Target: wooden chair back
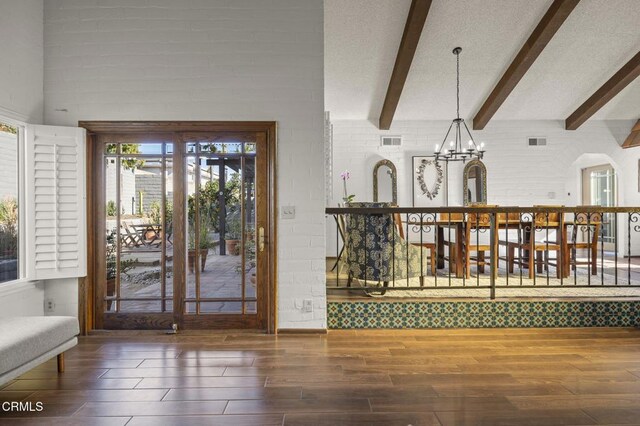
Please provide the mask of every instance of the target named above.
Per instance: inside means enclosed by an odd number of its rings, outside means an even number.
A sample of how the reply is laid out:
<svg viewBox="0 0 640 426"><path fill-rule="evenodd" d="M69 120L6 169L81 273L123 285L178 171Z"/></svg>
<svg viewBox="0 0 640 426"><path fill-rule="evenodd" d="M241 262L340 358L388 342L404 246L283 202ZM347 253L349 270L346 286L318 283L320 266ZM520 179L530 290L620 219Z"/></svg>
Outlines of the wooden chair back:
<svg viewBox="0 0 640 426"><path fill-rule="evenodd" d="M535 205L532 207L537 207L549 209L549 212L541 212L535 214L535 224L538 226L545 226L548 224L557 224L558 227L562 227L564 222L564 214L557 211L553 211L553 209L566 207L563 205Z"/></svg>

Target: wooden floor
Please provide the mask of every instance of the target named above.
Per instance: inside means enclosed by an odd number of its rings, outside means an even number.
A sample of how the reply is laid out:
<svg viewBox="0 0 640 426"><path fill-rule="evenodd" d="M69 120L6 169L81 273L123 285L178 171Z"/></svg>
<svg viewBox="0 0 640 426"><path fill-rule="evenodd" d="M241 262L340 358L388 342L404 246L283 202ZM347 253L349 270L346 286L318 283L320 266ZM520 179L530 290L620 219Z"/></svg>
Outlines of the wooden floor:
<svg viewBox="0 0 640 426"><path fill-rule="evenodd" d="M640 330L636 329L497 329L333 331L326 335L282 335L278 337L245 333L231 334L183 334L176 336L153 334L94 336L83 338L78 346L67 353L66 373L58 375L52 361L5 385L0 392L0 401L43 401L42 413L24 413L21 419L0 418L0 424L95 425L333 425L348 424L371 425L499 425L503 424L528 425L640 424Z"/></svg>

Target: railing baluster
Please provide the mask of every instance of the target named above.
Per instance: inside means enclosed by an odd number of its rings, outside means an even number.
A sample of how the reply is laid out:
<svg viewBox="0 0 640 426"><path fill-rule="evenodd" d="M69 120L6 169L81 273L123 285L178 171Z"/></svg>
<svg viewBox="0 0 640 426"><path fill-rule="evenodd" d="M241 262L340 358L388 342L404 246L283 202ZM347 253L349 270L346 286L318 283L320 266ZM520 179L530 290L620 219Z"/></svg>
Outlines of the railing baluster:
<svg viewBox="0 0 640 426"><path fill-rule="evenodd" d="M560 286L564 286L565 265L566 261L565 256L565 252L564 248L566 227L565 218L565 212L558 212L558 218L560 222L559 234L557 237L559 244L558 249L559 247L557 258L557 264L556 268L560 268Z"/></svg>
<svg viewBox="0 0 640 426"><path fill-rule="evenodd" d="M451 240L451 213L448 213L447 215L448 227L447 225L448 231L448 259L449 263L448 272L448 286L451 287L451 280L452 258L452 248L453 246ZM458 260L456 259L454 265L456 265L456 275L457 273L457 265ZM457 245L458 241L456 241Z"/></svg>
<svg viewBox="0 0 640 426"><path fill-rule="evenodd" d="M546 220L546 229L545 244L546 244L545 248L544 263L546 271L546 282L548 287L550 285L549 278L549 212L545 212ZM557 262L557 257L556 259L556 264ZM557 269L557 264L556 267Z"/></svg>
<svg viewBox="0 0 640 426"><path fill-rule="evenodd" d="M440 261L438 252L439 242L438 232L437 217L437 213L433 213L433 219L434 227L433 225L435 248L434 253L436 257L436 265L434 277L434 284L436 288L438 285L438 271L439 261Z"/></svg>
<svg viewBox="0 0 640 426"><path fill-rule="evenodd" d="M423 287L424 285L424 280L425 274L423 269L424 267L424 254L423 237L424 215L420 213L419 218L420 245L419 247L420 249L420 269L421 273L420 282L420 286ZM407 221L409 216L407 213ZM408 237L407 240L408 242Z"/></svg>
<svg viewBox="0 0 640 426"><path fill-rule="evenodd" d="M604 286L604 220L605 216L604 212L599 214L600 227L599 228L599 234L596 238L596 245L599 241L601 249L601 285ZM596 253L597 251L597 245L596 247Z"/></svg>
<svg viewBox="0 0 640 426"><path fill-rule="evenodd" d="M406 245L406 272L406 277L407 287L411 286L410 285L409 278L409 246L410 244L408 243L409 239L409 231L408 214L407 217L407 222L405 236L407 244Z"/></svg>
<svg viewBox="0 0 640 426"><path fill-rule="evenodd" d="M396 243L395 220L392 220L392 226L393 224L392 233L392 273L391 277L393 278L393 286L395 286L396 266L396 257L395 253L396 249ZM402 219L401 215L397 216L400 218L400 223L397 225L400 230L402 229ZM395 216L392 216L393 219L395 219Z"/></svg>
<svg viewBox="0 0 640 426"><path fill-rule="evenodd" d="M572 241L571 258L573 261L574 281L574 285L577 285L577 250L576 246L578 241L579 224L581 221L581 216L579 212L576 212L573 227Z"/></svg>
<svg viewBox="0 0 640 426"><path fill-rule="evenodd" d="M618 213L614 213L614 272L615 277L614 279L616 287L618 284L618 243L619 245L618 236Z"/></svg>
<svg viewBox="0 0 640 426"><path fill-rule="evenodd" d="M481 217L480 214L476 214L476 231L475 229L476 235L476 268L477 272L476 285L478 288L480 285L480 261L484 262L483 263L482 269L484 269L486 265L486 259L481 258L479 249L480 249L479 239L480 233L480 221ZM469 258L471 255L471 253L468 253ZM470 261L469 263L469 269L470 267Z"/></svg>
<svg viewBox="0 0 640 426"><path fill-rule="evenodd" d="M368 271L369 255L367 245L367 240L366 236L367 236L366 230L367 226L367 221L370 217L370 215L369 214L365 214L362 221L363 227L363 231L362 235L366 237L364 238L365 242L365 258L364 256L365 262L364 274L365 280L364 287L367 288L368 286Z"/></svg>
<svg viewBox="0 0 640 426"><path fill-rule="evenodd" d="M592 243L591 238L591 213L587 213L587 280L588 286L591 286L591 269L592 265L591 254L591 247Z"/></svg>
<svg viewBox="0 0 640 426"><path fill-rule="evenodd" d="M495 287L496 283L497 268L497 264L499 253L496 253L497 244L494 244L497 238L496 219L496 213L490 213L490 241L489 245L490 249L490 298L493 300L496 296L496 291Z"/></svg>
<svg viewBox="0 0 640 426"><path fill-rule="evenodd" d="M339 287L340 259L341 252L339 249L339 239L340 229L339 216L334 214L334 219L336 223L336 262L334 267L336 270L336 287ZM343 241L343 253L344 251L344 247L347 241Z"/></svg>
<svg viewBox="0 0 640 426"><path fill-rule="evenodd" d="M628 242L627 240L628 245L627 256L628 262L627 267L628 281L628 285L632 284L631 283L631 229L632 215L631 211L628 215Z"/></svg>
<svg viewBox="0 0 640 426"><path fill-rule="evenodd" d="M505 231L506 251L505 255L506 261L506 286L509 286L509 275L510 256L509 251L510 253L509 246L509 227L510 229L509 212L504 213L505 217ZM498 251L498 260L500 255L500 246L499 241L496 247ZM499 239L499 226L498 229L498 234L497 238Z"/></svg>
<svg viewBox="0 0 640 426"><path fill-rule="evenodd" d="M524 285L523 284L523 263L522 252L523 254L522 246L524 242L524 237L522 227L523 216L521 212L519 212L518 231L517 240L518 244L517 245L518 249L519 263L520 286Z"/></svg>

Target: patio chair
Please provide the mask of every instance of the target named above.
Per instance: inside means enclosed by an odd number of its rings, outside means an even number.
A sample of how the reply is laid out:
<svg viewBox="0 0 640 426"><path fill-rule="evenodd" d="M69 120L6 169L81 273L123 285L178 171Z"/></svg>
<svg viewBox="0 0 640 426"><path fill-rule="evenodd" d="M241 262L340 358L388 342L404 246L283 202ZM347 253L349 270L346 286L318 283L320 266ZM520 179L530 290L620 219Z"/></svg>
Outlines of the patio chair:
<svg viewBox="0 0 640 426"><path fill-rule="evenodd" d="M121 225L120 235L121 239L123 245L130 248L135 248L144 245L144 241L136 230L131 227L127 222L123 221Z"/></svg>
<svg viewBox="0 0 640 426"><path fill-rule="evenodd" d="M348 214L346 220L346 258L348 273L348 287L354 278L367 282L366 286L370 286L369 281L376 282L384 287L379 294L384 295L389 282L417 277L421 280L419 285L424 286L424 277L430 269L429 254L426 249L413 245L399 235L392 213L387 213L373 214ZM390 208L390 203L371 203L360 202L349 204L349 207L364 208Z"/></svg>

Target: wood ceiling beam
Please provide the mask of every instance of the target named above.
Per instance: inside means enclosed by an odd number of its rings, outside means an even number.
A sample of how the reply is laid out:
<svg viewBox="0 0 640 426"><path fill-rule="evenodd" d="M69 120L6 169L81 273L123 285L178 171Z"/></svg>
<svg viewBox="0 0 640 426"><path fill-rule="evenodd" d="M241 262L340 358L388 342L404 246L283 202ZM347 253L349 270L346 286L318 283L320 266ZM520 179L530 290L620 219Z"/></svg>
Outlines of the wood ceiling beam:
<svg viewBox="0 0 640 426"><path fill-rule="evenodd" d="M622 144L622 148L627 148L636 147L640 146L640 121L639 119L632 129L629 135L626 139L624 143Z"/></svg>
<svg viewBox="0 0 640 426"><path fill-rule="evenodd" d="M601 108L636 78L640 75L640 51L605 83L564 121L566 130L575 130L579 127Z"/></svg>
<svg viewBox="0 0 640 426"><path fill-rule="evenodd" d="M387 131L390 127L415 53L432 1L433 0L412 0L400 45L391 77L381 112L379 122L379 128Z"/></svg>
<svg viewBox="0 0 640 426"><path fill-rule="evenodd" d="M555 0L531 34L483 104L473 119L473 130L483 130L487 124L507 98L535 61L577 5L580 0Z"/></svg>

